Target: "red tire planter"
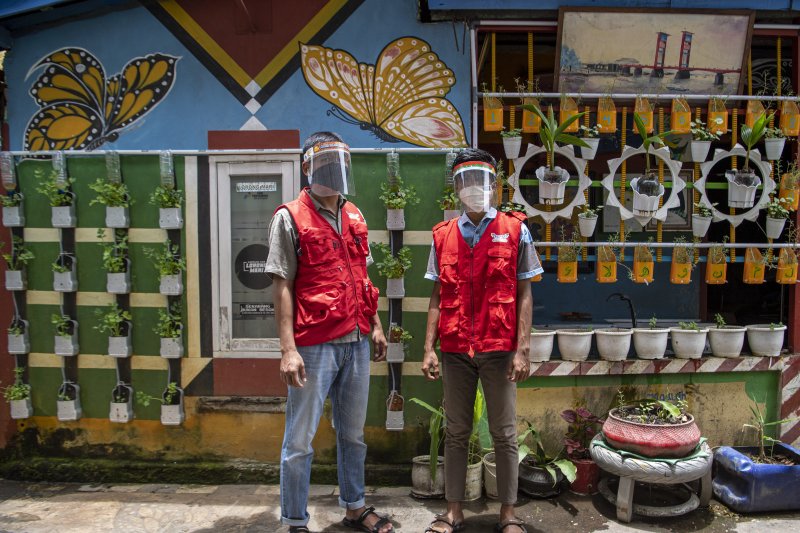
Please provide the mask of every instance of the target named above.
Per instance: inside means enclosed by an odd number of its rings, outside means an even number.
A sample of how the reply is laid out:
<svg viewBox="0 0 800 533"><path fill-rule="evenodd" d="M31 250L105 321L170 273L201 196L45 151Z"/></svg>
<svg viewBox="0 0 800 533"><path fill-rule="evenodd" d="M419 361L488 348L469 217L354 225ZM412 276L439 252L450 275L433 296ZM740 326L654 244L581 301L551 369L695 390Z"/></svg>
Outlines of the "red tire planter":
<svg viewBox="0 0 800 533"><path fill-rule="evenodd" d="M616 449L628 451L647 457L669 457L673 458L684 457L692 452L697 446L701 438L701 434L692 415L687 415L691 419L683 424L667 425L655 425L638 423L625 420L617 416L617 409L611 409L602 429L603 434L607 443Z"/></svg>

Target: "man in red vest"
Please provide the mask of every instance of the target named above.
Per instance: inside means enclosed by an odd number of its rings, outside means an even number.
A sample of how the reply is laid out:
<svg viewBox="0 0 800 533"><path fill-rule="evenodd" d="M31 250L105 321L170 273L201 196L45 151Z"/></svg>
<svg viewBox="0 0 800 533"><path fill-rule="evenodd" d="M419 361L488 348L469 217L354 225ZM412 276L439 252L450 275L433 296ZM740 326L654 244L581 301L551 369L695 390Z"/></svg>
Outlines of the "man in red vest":
<svg viewBox="0 0 800 533"><path fill-rule="evenodd" d="M433 244L425 277L435 282L429 305L422 371L430 381L439 378L439 360L435 351L436 340L440 341L446 419L445 464L447 513L436 516L427 531L437 533L460 531L465 526L461 503L464 499L469 440L473 425L473 409L479 378L483 386L490 430L495 448L498 495L501 503L500 520L495 530L502 533L525 533L524 523L515 518L514 510L517 494L518 462L516 434L516 384L529 376L529 335L532 312L531 278L543 271L525 222L526 216L520 213L501 213L494 208L496 175L494 158L484 150L467 149L457 154L453 169L454 187L461 200L463 212L460 217L439 224L433 228Z"/></svg>
<svg viewBox="0 0 800 533"><path fill-rule="evenodd" d="M311 443L318 426L326 397L330 397L337 440L337 459L340 504L347 512L342 524L354 529L374 533L392 533L393 527L389 520L376 514L365 502L364 469L366 454L364 431L369 390L370 336L375 349L374 361L385 360L387 342L377 312L378 292L369 279L366 268L372 262L368 242L368 229L362 213L343 196L353 194L349 147L334 133L318 132L304 142L302 170L309 184L295 200L279 207L275 213L270 228L267 270L274 280L273 291L282 358L280 366L281 380L288 385L285 431L281 457L280 493L281 497L281 520L292 533L307 533L309 517L307 506L313 450Z"/></svg>

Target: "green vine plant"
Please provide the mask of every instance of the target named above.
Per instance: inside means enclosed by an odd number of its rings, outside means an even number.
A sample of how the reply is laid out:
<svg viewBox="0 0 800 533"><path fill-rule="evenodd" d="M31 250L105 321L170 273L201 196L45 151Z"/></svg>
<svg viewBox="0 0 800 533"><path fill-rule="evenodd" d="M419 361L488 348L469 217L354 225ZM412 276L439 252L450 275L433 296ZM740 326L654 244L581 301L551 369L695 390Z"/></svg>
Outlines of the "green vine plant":
<svg viewBox="0 0 800 533"><path fill-rule="evenodd" d="M173 245L170 241L166 241L161 249L144 248L144 253L152 262L159 274L159 279L169 275L177 275L186 270L186 260L179 255L180 251L178 245Z"/></svg>
<svg viewBox="0 0 800 533"><path fill-rule="evenodd" d="M161 338L175 338L180 337L182 326L182 305L178 302L173 302L168 309L160 308L158 310L159 319L156 325L152 331Z"/></svg>
<svg viewBox="0 0 800 533"><path fill-rule="evenodd" d="M0 204L3 207L16 207L20 205L23 199L23 197L20 193L11 191L4 195L0 195Z"/></svg>
<svg viewBox="0 0 800 533"><path fill-rule="evenodd" d="M14 383L8 386L3 389L3 395L6 401L10 402L13 401L25 400L31 397L31 385L23 382L24 367L15 367L14 372Z"/></svg>
<svg viewBox="0 0 800 533"><path fill-rule="evenodd" d="M61 254L51 265L51 271L58 273L66 273L71 271L73 267L74 262L72 256L65 254Z"/></svg>
<svg viewBox="0 0 800 533"><path fill-rule="evenodd" d="M408 205L414 205L419 204L420 200L416 193L415 187L411 185L405 186L402 177L398 176L391 182L383 182L381 185L381 194L378 198L383 202L387 209L403 209Z"/></svg>
<svg viewBox="0 0 800 533"><path fill-rule="evenodd" d="M398 252L396 256L392 254L388 245L381 243L372 243L372 247L383 255L383 260L376 262L375 265L379 273L388 279L398 279L403 278L406 272L411 268L412 260L412 256L411 249L404 245Z"/></svg>
<svg viewBox="0 0 800 533"><path fill-rule="evenodd" d="M444 190L441 197L437 201L438 206L442 211L449 210L455 210L459 209L460 205L460 200L458 196L453 187L447 186Z"/></svg>
<svg viewBox="0 0 800 533"><path fill-rule="evenodd" d="M73 323L71 318L69 315L61 314L51 314L51 322L55 327L56 335L64 337L70 337L73 333Z"/></svg>
<svg viewBox="0 0 800 533"><path fill-rule="evenodd" d="M129 207L134 202L130 199L127 186L123 183L112 182L102 177L97 179L94 183L90 184L89 188L97 193L96 197L90 201L90 205L101 204L110 207Z"/></svg>
<svg viewBox="0 0 800 533"><path fill-rule="evenodd" d="M170 382L167 386L161 398L149 395L142 391L136 391L136 398L137 402L144 407L148 407L151 402L159 402L163 405L176 405L180 398L180 393L176 382Z"/></svg>
<svg viewBox="0 0 800 533"><path fill-rule="evenodd" d="M127 232L123 230L116 230L114 236L115 238L113 242L101 242L97 244L102 248L102 264L104 269L110 273L123 273L127 271L127 267L128 237ZM97 238L101 240L105 239L105 228L99 228L97 232Z"/></svg>
<svg viewBox="0 0 800 533"><path fill-rule="evenodd" d="M23 239L15 234L12 238L12 251L2 254L3 259L7 262L8 270L14 271L18 271L25 267L29 261L35 258L34 253L25 247ZM5 248L5 243L0 241L0 249Z"/></svg>
<svg viewBox="0 0 800 533"><path fill-rule="evenodd" d="M74 182L74 178L70 177L66 178L67 190L59 188L58 173L54 170L50 173L48 177L44 178L44 172L40 170L36 170L35 176L40 182L36 189L37 192L47 197L49 204L53 207L68 206L72 205L73 197L68 190Z"/></svg>
<svg viewBox="0 0 800 533"><path fill-rule="evenodd" d="M400 326L399 326L394 323L390 325L389 332L389 337L388 341L392 343L403 343L407 348L409 343L413 340L413 336L406 330Z"/></svg>
<svg viewBox="0 0 800 533"><path fill-rule="evenodd" d="M126 329L126 322L132 321L132 316L129 310L122 310L117 303L113 303L105 312L96 308L95 313L98 318L98 324L94 325L94 329L101 333L104 333L111 337L122 337Z"/></svg>
<svg viewBox="0 0 800 533"><path fill-rule="evenodd" d="M166 187L159 185L150 196L150 202L151 204L163 209L172 208L177 208L181 207L183 200L183 192L176 188Z"/></svg>

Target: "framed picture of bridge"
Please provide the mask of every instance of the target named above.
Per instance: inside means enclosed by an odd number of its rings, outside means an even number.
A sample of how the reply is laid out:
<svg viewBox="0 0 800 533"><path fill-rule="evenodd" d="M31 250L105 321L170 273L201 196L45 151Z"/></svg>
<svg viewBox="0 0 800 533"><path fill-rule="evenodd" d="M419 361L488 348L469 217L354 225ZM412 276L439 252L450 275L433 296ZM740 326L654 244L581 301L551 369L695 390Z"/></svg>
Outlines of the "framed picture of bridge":
<svg viewBox="0 0 800 533"><path fill-rule="evenodd" d="M554 85L561 92L601 93L606 92L633 94L641 93L736 94L741 93L755 14L751 11L671 10L667 11L617 8L568 8L560 8Z"/></svg>

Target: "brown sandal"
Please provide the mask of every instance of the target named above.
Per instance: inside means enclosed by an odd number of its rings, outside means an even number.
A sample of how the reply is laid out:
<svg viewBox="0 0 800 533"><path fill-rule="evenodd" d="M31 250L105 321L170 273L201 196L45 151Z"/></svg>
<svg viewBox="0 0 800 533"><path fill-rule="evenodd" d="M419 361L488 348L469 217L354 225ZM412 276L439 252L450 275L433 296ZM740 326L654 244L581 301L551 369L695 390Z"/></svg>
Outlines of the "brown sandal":
<svg viewBox="0 0 800 533"><path fill-rule="evenodd" d="M449 533L455 533L465 530L466 524L462 521L458 522L452 521L445 515L435 515L434 519L424 532L425 533L448 533L446 530L434 525L440 522L451 528Z"/></svg>
<svg viewBox="0 0 800 533"><path fill-rule="evenodd" d="M524 522L518 519L515 518L504 521L506 522L500 522L496 524L495 529L495 533L504 533L507 528L512 525L516 525L521 529L523 533L528 533L524 525Z"/></svg>

